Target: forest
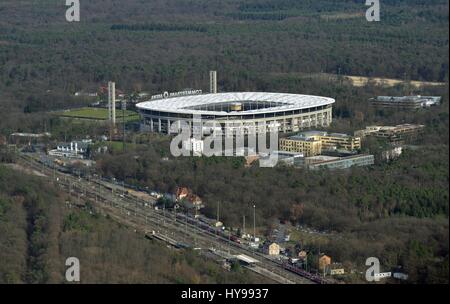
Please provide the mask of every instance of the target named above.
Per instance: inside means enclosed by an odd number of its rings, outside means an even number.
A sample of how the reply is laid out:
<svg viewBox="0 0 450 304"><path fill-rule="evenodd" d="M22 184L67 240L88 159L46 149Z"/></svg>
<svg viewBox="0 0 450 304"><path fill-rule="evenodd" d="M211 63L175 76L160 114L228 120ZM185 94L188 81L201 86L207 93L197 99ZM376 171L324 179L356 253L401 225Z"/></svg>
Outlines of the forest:
<svg viewBox="0 0 450 304"><path fill-rule="evenodd" d="M399 161L334 173L312 172L282 167L271 170L256 167L244 168L242 160L222 158L171 158L168 149L169 138L157 136L129 136L134 148L125 151L111 150L108 155L96 156L98 173L166 192L173 192L177 186L189 186L206 201L206 214L213 216L218 200L224 211L222 215L226 225L239 226L242 214L250 216L252 204L257 204L258 226L263 229L279 219L325 231L332 235L325 244L312 241L304 245L315 251L325 248L333 258L351 267L362 265L367 256L378 255L384 265L405 267L414 283L448 282L449 150L449 104L448 99L449 53L448 0L383 0L380 23L366 22L364 1L306 0L156 0L152 1L124 0L83 1L80 23L66 23L64 1L2 0L0 4L0 141L13 132L51 132L57 141L99 136L107 132L105 126L60 119L51 112L88 105L92 100L74 97L74 93L81 90L94 92L108 81L116 81L118 88L129 93L146 91L152 94L189 88L208 90L208 70L218 70L219 91L271 91L329 96L336 99L330 131L351 133L372 124L421 123L427 127L419 146L407 149ZM11 261L0 265L0 282L61 282L62 255L55 250L60 245L64 253L74 250L89 261L94 273L86 274L90 282L144 281L149 282L233 282L247 280L240 275L219 278L216 267L194 257L174 254L154 244L145 243L124 227L112 225L108 219L93 217L84 211L65 210L65 196L39 181L0 167L0 261ZM443 96L442 106L417 112L377 110L369 106L368 99L378 95L405 95L410 94ZM157 258L149 254L149 261L141 259L151 251L164 258L149 278L144 271L125 272L131 265L120 264L107 276L98 270L106 258L121 260L126 255L144 270ZM382 87L370 83L360 88L345 80L345 75L394 78L406 81L393 87ZM443 82L442 86L413 87L409 80ZM164 276L163 267L179 268L178 276ZM377 151L378 142L367 142L365 150ZM2 154L1 159L6 162L14 161L11 155ZM192 269L199 263L208 267L198 272ZM127 253L123 244L125 239L133 250Z"/></svg>
<svg viewBox="0 0 450 304"><path fill-rule="evenodd" d="M96 90L110 80L115 80L119 89L130 92L148 91L152 93L193 88L206 90L208 86L208 70L219 70L219 91L248 90L271 90L292 92L317 91L317 85L325 91L328 82L307 80L321 73L396 78L406 80L448 81L448 0L421 1L383 1L382 23L368 23L364 16L367 7L360 1L280 1L198 0L194 1L158 0L143 3L138 0L127 0L127 5L121 5L122 0L90 1L83 3L82 22L69 24L64 18L66 8L61 0L51 0L42 2L5 0L0 3L0 116L0 130L3 135L19 129L44 129L46 125L42 123L42 112L87 104L86 100L73 97L73 93L80 90ZM334 96L339 94L333 89L327 95Z"/></svg>
<svg viewBox="0 0 450 304"><path fill-rule="evenodd" d="M67 193L62 193L44 179L25 175L21 172L0 165L0 284L22 283L45 284L65 283L65 259L74 256L80 260L81 268L80 278L82 283L88 284L111 283L161 284L174 283L178 284L247 283L265 282L265 279L255 275L241 268L229 272L223 271L219 265L189 250L181 252L168 248L163 244L145 239L143 235L100 214L87 207L80 209L70 205L75 199L68 197Z"/></svg>
<svg viewBox="0 0 450 304"><path fill-rule="evenodd" d="M100 174L163 192L175 193L177 186L187 186L203 198L206 208L202 211L212 218L216 217L218 201L221 207L221 218L227 226L241 227L242 215L252 218L253 204L257 206L257 226L264 231L280 220L328 232L338 236L321 245L322 249L351 268L363 265L366 256L375 255L381 258L384 264L393 267L401 265L410 273L413 282L446 282L448 278L448 218L449 214L448 133L448 104L441 114L441 120L429 122L423 145L416 149L407 149L401 158L392 163L379 162L373 167L330 172L326 171L310 172L299 169L284 167L274 168L244 167L244 162L234 158L215 157L211 158L172 158L168 150L169 138L141 140L142 147L125 152L119 151L110 155L99 157L97 163ZM320 243L312 242L303 245L313 250L319 250ZM443 132L436 134L437 129ZM169 157L168 161L162 157Z"/></svg>

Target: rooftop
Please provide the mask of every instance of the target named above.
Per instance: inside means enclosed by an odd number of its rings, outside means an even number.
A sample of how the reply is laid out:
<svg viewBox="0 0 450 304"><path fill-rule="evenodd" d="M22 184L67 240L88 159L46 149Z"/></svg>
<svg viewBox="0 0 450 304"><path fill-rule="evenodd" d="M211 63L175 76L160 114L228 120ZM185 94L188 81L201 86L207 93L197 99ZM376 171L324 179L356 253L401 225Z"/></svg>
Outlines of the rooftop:
<svg viewBox="0 0 450 304"><path fill-rule="evenodd" d="M332 104L336 101L331 98L317 96L281 93L249 92L235 92L233 93L228 93L208 94L178 97L157 100L144 102L137 104L138 109L185 114L228 115L259 114L288 111L328 105ZM242 103L244 108L243 111L231 111L228 106L237 102ZM253 109L251 105L258 105L258 109Z"/></svg>
<svg viewBox="0 0 450 304"><path fill-rule="evenodd" d="M259 261L253 258L243 254L239 254L241 255L235 255L235 258L249 264L256 263L260 262Z"/></svg>
<svg viewBox="0 0 450 304"><path fill-rule="evenodd" d="M372 100L382 102L402 103L415 102L420 103L427 102L425 103L437 104L441 102L442 97L438 96L424 96L418 95L414 96L378 96Z"/></svg>
<svg viewBox="0 0 450 304"><path fill-rule="evenodd" d="M288 139L296 140L309 141L314 141L314 137L318 136L325 137L325 136L332 137L348 138L351 137L350 135L341 133L329 133L325 131L305 131L307 132L302 132L292 136L288 137Z"/></svg>

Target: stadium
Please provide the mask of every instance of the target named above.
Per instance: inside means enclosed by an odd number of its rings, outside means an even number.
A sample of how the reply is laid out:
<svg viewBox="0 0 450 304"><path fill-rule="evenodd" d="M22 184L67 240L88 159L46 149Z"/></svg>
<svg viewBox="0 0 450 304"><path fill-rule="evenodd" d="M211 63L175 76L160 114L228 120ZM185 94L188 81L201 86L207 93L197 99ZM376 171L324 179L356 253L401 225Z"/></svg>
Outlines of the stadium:
<svg viewBox="0 0 450 304"><path fill-rule="evenodd" d="M237 92L233 93L221 93L176 97L148 101L136 104L142 119L142 129L160 133L170 134L170 126L178 121L178 132L180 128L180 121L186 121L192 128L194 119L199 117L203 121L215 121L216 127L225 128L226 123L240 124L245 126L246 133L250 133L249 129L258 132L267 132L271 126L277 128L279 132L296 132L308 128L328 126L332 121L332 104L336 101L331 98L316 96L280 93L244 92Z"/></svg>

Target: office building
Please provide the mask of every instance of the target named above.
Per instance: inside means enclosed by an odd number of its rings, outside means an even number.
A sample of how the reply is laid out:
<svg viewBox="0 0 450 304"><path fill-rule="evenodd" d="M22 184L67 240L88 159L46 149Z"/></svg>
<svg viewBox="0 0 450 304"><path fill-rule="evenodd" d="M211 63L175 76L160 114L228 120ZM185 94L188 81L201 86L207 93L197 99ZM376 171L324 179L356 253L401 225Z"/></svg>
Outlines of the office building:
<svg viewBox="0 0 450 304"><path fill-rule="evenodd" d="M372 136L378 138L383 138L387 140L391 143L395 145L399 145L407 143L412 142L418 139L425 129L425 125L409 124L400 124L402 125L390 126L370 126L363 130L359 130L355 132L355 136L363 138L368 136Z"/></svg>
<svg viewBox="0 0 450 304"><path fill-rule="evenodd" d="M358 151L361 147L361 141L359 137L350 136L346 134L334 133L329 134L329 133L322 131L310 131L300 133L297 135L280 139L280 150L290 152L303 153L305 157L320 155L324 151L344 150L345 151Z"/></svg>
<svg viewBox="0 0 450 304"><path fill-rule="evenodd" d="M437 96L422 96L404 96L400 97L390 96L380 96L373 98L369 100L370 104L378 108L388 108L395 109L412 110L431 107L432 106L436 106L441 104L441 97Z"/></svg>

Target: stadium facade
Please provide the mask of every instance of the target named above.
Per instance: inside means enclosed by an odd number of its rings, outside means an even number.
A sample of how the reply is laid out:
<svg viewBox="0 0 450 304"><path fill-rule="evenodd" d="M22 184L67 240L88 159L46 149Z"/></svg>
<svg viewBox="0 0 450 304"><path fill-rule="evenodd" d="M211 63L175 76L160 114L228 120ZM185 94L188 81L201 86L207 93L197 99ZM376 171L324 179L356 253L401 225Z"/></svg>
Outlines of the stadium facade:
<svg viewBox="0 0 450 304"><path fill-rule="evenodd" d="M245 134L273 131L273 127L279 132L297 132L305 129L328 126L332 121L332 106L335 100L331 98L317 96L279 93L247 92L237 92L233 93L225 93L207 94L158 99L136 104L142 119L142 128L149 131L168 134L181 132L182 122L186 122L191 128L195 127L195 119L199 119L203 122L214 121L214 128L221 128L224 132L231 124L243 128Z"/></svg>

